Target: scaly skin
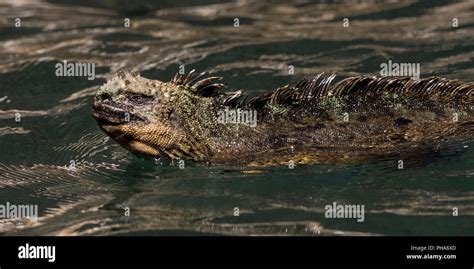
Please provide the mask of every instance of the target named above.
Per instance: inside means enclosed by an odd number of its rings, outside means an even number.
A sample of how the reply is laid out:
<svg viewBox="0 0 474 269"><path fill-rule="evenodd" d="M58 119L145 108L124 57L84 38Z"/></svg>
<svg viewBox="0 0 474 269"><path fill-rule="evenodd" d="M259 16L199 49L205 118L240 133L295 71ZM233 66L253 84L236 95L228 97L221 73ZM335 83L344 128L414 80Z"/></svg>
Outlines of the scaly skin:
<svg viewBox="0 0 474 269"><path fill-rule="evenodd" d="M288 85L249 100L241 92L217 93L225 85L216 83L217 77L206 78L204 73L195 76L194 70L186 75L178 75L168 83L143 78L135 74L122 72L100 88L94 100L93 113L101 129L127 149L136 154L156 158L185 158L200 162L264 165L287 164L291 159L295 163L340 163L368 161L392 156L420 154L426 151L436 151L447 141L453 139L472 139L474 127L474 84L434 77L419 81L409 78L351 77L331 86L334 75L328 76L321 74L310 80L302 80L292 86ZM238 108L244 111L256 111L257 123L255 127L245 124L220 122L219 116L225 109L234 110Z"/></svg>

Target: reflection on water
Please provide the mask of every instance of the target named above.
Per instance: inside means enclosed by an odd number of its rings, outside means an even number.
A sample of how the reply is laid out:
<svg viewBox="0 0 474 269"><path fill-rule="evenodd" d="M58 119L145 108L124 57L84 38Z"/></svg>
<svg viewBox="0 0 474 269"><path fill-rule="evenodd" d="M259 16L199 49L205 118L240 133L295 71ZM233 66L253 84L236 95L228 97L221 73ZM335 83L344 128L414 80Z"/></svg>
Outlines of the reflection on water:
<svg viewBox="0 0 474 269"><path fill-rule="evenodd" d="M75 0L47 1L24 0L0 2L0 123L0 203L35 204L39 205L39 218L35 220L0 219L0 233L7 235L86 235L90 234L167 235L212 234L237 235L473 235L474 196L473 141L460 142L438 153L407 162L405 170L398 170L394 160L346 166L315 165L297 167L294 171L283 167L258 169L234 166L188 166L182 171L174 163L162 165L136 158L112 141L98 129L91 115L92 96L98 86L121 69L136 71L149 78L169 80L181 64L223 76L232 89L246 89L254 94L292 82L296 78L287 74L288 65L294 65L296 77L315 75L320 72L338 72L341 77L364 74L377 74L382 63L387 61L421 63L421 77L436 75L473 82L474 64L474 3L470 1L406 1L381 3L376 1L325 1L270 1L158 1L102 1L80 7ZM333 202L365 205L366 215L363 224L351 219L328 219L324 217L324 206ZM96 63L96 80L54 76L55 64L63 61ZM124 28L124 18L130 18L132 27ZM14 28L15 18L21 18L21 28ZM342 27L343 18L349 18L349 28ZM459 28L452 28L453 18L459 19ZM459 210L459 217L452 216L454 206ZM21 113L21 122L15 121L15 113ZM234 18L239 18L239 27L234 27Z"/></svg>

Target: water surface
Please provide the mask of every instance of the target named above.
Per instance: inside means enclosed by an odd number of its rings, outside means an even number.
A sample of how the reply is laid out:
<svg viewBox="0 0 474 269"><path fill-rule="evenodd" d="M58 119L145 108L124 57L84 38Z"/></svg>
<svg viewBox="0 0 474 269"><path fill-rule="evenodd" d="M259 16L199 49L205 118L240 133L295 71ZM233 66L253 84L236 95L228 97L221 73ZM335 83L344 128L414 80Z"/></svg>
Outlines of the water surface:
<svg viewBox="0 0 474 269"><path fill-rule="evenodd" d="M404 1L396 2L368 1L259 1L140 1L102 1L84 6L73 0L35 1L0 1L0 203L38 204L40 217L36 220L0 219L0 234L7 235L361 235L474 235L474 141L459 141L446 150L405 162L404 170L398 170L396 160L350 165L320 165L298 166L292 171L288 167L256 168L233 166L196 166L190 163L182 170L175 164L162 165L134 157L100 131L91 115L92 98L97 88L119 70L137 71L147 78L169 80L181 65L223 76L232 90L243 89L255 94L287 84L303 76L312 76L322 72L337 72L341 77L379 73L381 64L389 61L421 64L421 77L438 76L474 82L474 3L470 1ZM91 81L84 77L55 77L55 64L64 60L71 62L92 62L96 64L96 79ZM353 219L328 219L324 217L324 206L334 202L341 204L360 204L365 206L365 221L360 223ZM131 28L124 27L124 18L131 18ZM14 28L15 18L21 18L21 28ZM295 75L288 74L288 65L294 65ZM349 27L343 27L343 18L349 18ZM453 18L459 19L459 27L453 28ZM15 122L15 113L21 113L21 122ZM459 216L453 217L453 208L458 208ZM239 27L234 27L235 18L239 19ZM127 217L124 207L131 210Z"/></svg>

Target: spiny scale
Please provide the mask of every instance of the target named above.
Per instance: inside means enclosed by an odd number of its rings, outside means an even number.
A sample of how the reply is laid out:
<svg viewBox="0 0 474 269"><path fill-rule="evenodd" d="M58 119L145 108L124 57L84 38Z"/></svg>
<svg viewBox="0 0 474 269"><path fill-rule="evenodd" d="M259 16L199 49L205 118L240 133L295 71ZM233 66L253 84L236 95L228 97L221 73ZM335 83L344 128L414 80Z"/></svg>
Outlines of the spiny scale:
<svg viewBox="0 0 474 269"><path fill-rule="evenodd" d="M196 69L192 69L187 75L177 73L171 81L171 82L178 86L183 86L187 88L198 95L204 97L210 97L216 95L219 90L220 89L225 87L225 85L221 83L213 83L217 80L221 80L223 77L210 77L204 78L207 74L207 72L203 72L198 74L194 74Z"/></svg>
<svg viewBox="0 0 474 269"><path fill-rule="evenodd" d="M386 93L397 94L403 94L411 98L433 98L460 104L473 104L474 84L460 81L436 77L432 77L420 80L407 77L385 77L365 76L349 77L332 86L330 85L337 75L321 73L311 79L304 78L291 85L287 85L248 100L248 95L240 91L225 93L217 93L220 89L224 88L225 84L215 82L223 77L208 77L206 72L196 74L194 69L186 75L177 73L171 81L178 86L183 86L199 96L206 97L216 97L220 104L224 106L252 108L263 108L266 104L275 105L284 105L288 106L309 105L317 101L331 97L356 98L367 96L376 97Z"/></svg>

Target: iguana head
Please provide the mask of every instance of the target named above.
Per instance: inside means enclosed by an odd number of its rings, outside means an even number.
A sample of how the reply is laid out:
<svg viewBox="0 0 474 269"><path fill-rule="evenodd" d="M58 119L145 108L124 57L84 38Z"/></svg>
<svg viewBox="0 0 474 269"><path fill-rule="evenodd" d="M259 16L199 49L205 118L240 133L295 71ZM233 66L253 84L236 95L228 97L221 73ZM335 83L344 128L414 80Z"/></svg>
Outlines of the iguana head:
<svg viewBox="0 0 474 269"><path fill-rule="evenodd" d="M177 158L182 157L190 157L194 159L203 159L207 153L207 145L196 136L202 135L202 117L196 117L196 113L207 113L205 108L206 104L210 105L210 100L198 92L202 87L191 88L201 81L197 80L192 83L189 79L197 77L188 75L179 75L169 82L147 79L133 73L120 72L117 76L101 86L94 99L93 108L93 115L101 129L127 149L136 154L158 158L163 157ZM216 91L220 86L216 84L211 84L209 79L203 86L211 86L204 92L209 93L210 88Z"/></svg>

